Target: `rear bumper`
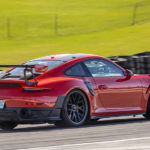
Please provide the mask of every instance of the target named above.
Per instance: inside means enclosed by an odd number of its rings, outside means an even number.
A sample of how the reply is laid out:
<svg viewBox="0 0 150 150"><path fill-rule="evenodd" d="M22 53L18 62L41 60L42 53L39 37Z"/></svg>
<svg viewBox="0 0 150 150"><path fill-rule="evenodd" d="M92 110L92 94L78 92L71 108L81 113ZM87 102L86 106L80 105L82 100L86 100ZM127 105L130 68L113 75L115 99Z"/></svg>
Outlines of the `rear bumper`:
<svg viewBox="0 0 150 150"><path fill-rule="evenodd" d="M64 100L64 96L59 96L54 107L52 108L5 108L2 110L0 110L0 121L14 121L20 123L29 123L48 122L52 121L61 120L60 114L62 109L62 107Z"/></svg>

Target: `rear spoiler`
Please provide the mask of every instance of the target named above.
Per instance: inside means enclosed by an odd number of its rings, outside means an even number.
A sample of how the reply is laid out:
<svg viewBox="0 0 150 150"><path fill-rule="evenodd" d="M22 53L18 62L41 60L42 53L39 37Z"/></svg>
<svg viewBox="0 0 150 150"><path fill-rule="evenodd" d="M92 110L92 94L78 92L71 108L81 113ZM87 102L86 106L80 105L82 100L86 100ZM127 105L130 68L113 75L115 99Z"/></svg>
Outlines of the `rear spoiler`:
<svg viewBox="0 0 150 150"><path fill-rule="evenodd" d="M17 67L30 68L35 68L35 65L0 65L0 69L2 67L9 67L9 68L13 67Z"/></svg>
<svg viewBox="0 0 150 150"><path fill-rule="evenodd" d="M6 67L11 68L15 67L13 68L20 67L25 68L24 71L24 75L25 81L28 86L30 86L34 85L38 83L36 78L35 77L33 73L33 68L35 68L35 65L0 65L0 69L1 67L8 68ZM33 76L34 82L30 82L27 78L27 72L31 72L32 76Z"/></svg>

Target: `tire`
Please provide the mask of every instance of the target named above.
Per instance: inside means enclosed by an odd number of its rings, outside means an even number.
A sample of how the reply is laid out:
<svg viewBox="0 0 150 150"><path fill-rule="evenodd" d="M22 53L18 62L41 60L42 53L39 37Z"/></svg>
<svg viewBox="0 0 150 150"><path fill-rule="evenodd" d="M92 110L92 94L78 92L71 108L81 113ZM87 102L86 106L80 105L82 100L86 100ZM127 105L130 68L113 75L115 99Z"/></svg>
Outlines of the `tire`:
<svg viewBox="0 0 150 150"><path fill-rule="evenodd" d="M146 112L143 116L147 119L150 119L150 97L148 100Z"/></svg>
<svg viewBox="0 0 150 150"><path fill-rule="evenodd" d="M145 64L145 67L148 69L150 69L150 64Z"/></svg>
<svg viewBox="0 0 150 150"><path fill-rule="evenodd" d="M139 58L141 57L137 56L132 56L133 63L134 62L139 63L140 62Z"/></svg>
<svg viewBox="0 0 150 150"><path fill-rule="evenodd" d="M145 68L145 64L143 63L141 63L140 66L141 68Z"/></svg>
<svg viewBox="0 0 150 150"><path fill-rule="evenodd" d="M135 73L136 69L135 68L131 68L132 72Z"/></svg>
<svg viewBox="0 0 150 150"><path fill-rule="evenodd" d="M140 74L140 69L137 69L136 72L136 74Z"/></svg>
<svg viewBox="0 0 150 150"><path fill-rule="evenodd" d="M0 128L3 130L11 130L15 128L18 124L15 122L10 121L6 121L4 122L0 122Z"/></svg>
<svg viewBox="0 0 150 150"><path fill-rule="evenodd" d="M148 64L150 63L150 57L148 56L144 56L144 61L147 65Z"/></svg>
<svg viewBox="0 0 150 150"><path fill-rule="evenodd" d="M141 66L140 63L136 63L135 66L135 68L140 69Z"/></svg>
<svg viewBox="0 0 150 150"><path fill-rule="evenodd" d="M144 74L145 72L145 70L141 68L140 70L140 74Z"/></svg>
<svg viewBox="0 0 150 150"><path fill-rule="evenodd" d="M141 55L139 59L141 63L144 63L144 57L142 56Z"/></svg>
<svg viewBox="0 0 150 150"><path fill-rule="evenodd" d="M133 68L135 67L135 63L133 62L129 62L130 67Z"/></svg>
<svg viewBox="0 0 150 150"><path fill-rule="evenodd" d="M61 126L66 127L64 126L71 127L75 127L80 126L84 124L88 117L89 111L88 101L87 98L83 92L79 90L74 90L70 92L66 97L64 102L62 111L61 112L61 116L62 120L60 121L56 121L55 124L56 126L61 127Z"/></svg>

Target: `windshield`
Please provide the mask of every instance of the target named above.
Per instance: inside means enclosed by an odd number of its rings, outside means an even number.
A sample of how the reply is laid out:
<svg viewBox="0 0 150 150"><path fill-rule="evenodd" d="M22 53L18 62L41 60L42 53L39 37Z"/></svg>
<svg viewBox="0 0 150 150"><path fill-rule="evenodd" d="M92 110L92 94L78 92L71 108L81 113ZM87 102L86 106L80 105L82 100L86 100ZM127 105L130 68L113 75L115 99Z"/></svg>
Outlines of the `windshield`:
<svg viewBox="0 0 150 150"><path fill-rule="evenodd" d="M30 61L24 64L25 65L34 65L38 64L48 66L48 70L50 70L64 63L65 63L65 62L58 60L32 60L34 61ZM23 75L24 74L24 70L25 68L18 67L16 68L12 69L14 70L9 71L9 75L13 75L11 76L18 75ZM35 68L33 68L33 73L35 74L39 74L41 73L36 73L35 70Z"/></svg>

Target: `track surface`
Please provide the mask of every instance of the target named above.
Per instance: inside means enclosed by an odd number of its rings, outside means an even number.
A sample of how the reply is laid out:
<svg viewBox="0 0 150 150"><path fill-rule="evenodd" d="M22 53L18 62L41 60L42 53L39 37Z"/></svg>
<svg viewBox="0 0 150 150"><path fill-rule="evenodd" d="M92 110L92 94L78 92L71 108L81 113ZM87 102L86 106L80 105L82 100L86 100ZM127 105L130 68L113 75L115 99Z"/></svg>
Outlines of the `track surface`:
<svg viewBox="0 0 150 150"><path fill-rule="evenodd" d="M15 130L11 131L4 131L0 130L0 150L28 149L35 148L34 150L39 149L44 149L40 147L46 147L45 149L63 149L67 150L74 149L78 150L79 149L104 149L104 148L120 150L121 149L128 149L126 148L133 149L150 149L150 121L146 120L141 116L134 117L136 118L130 117L121 117L105 119L102 119L96 123L89 124L78 128L58 128L53 125L44 124L42 125L19 125Z"/></svg>

